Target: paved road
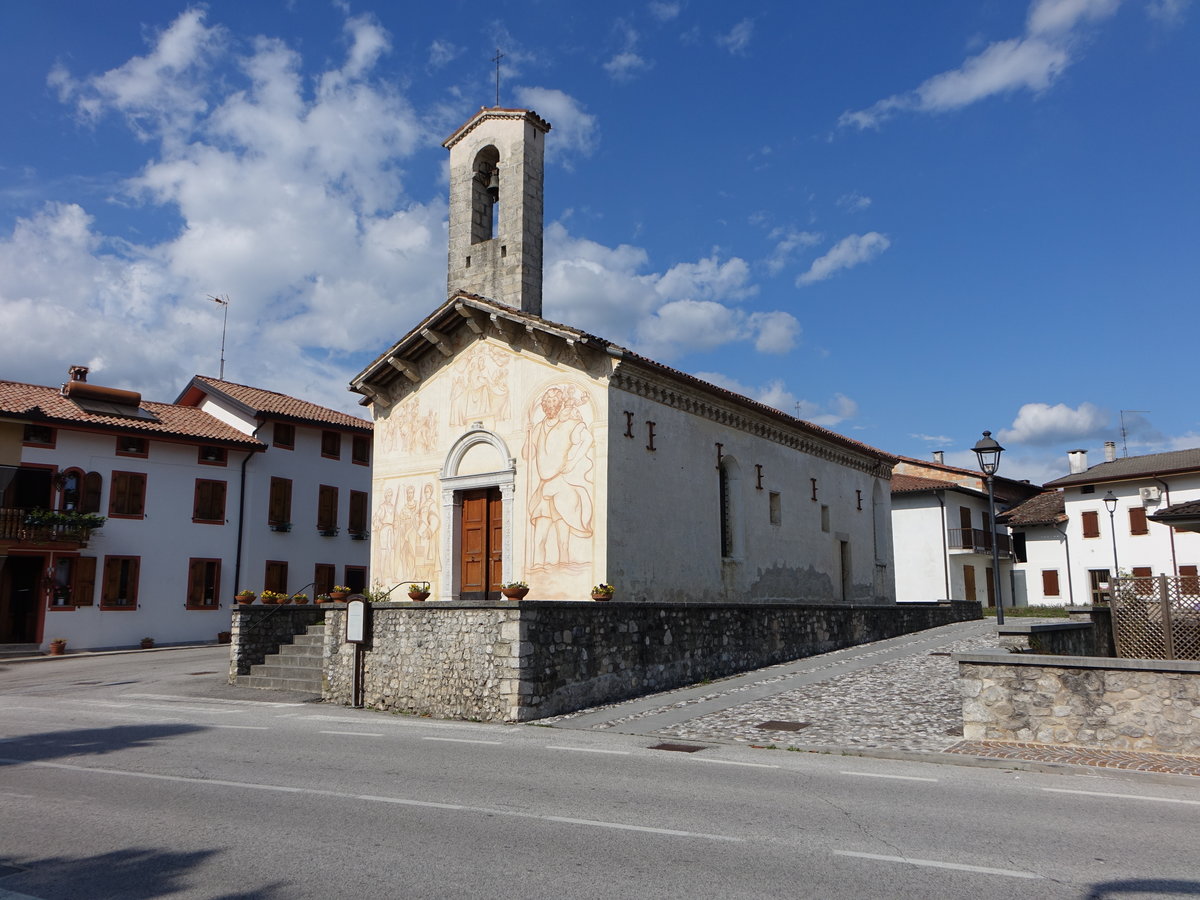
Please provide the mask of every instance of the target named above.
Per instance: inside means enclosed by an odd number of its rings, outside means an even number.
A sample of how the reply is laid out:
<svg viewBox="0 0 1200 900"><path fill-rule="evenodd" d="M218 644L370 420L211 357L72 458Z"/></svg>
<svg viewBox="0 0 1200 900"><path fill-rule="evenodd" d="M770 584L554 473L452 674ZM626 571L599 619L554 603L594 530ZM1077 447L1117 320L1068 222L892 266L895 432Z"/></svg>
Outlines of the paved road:
<svg viewBox="0 0 1200 900"><path fill-rule="evenodd" d="M1103 777L1074 777L758 750L732 743L707 744L696 754L654 750L646 737L615 732L441 722L332 707L225 686L209 672L221 672L224 647L0 666L0 892L41 898L550 897L1027 897L1120 898L1200 895L1193 849L1200 789Z"/></svg>

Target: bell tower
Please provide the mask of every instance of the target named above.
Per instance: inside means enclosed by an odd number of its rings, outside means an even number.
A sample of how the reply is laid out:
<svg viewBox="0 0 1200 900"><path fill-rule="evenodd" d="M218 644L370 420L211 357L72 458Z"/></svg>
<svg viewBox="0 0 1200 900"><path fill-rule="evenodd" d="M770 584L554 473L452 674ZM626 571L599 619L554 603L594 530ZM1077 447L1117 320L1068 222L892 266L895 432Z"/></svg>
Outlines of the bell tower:
<svg viewBox="0 0 1200 900"><path fill-rule="evenodd" d="M484 107L442 143L450 153L448 296L460 291L477 294L541 316L542 301L544 142L551 125L531 110Z"/></svg>

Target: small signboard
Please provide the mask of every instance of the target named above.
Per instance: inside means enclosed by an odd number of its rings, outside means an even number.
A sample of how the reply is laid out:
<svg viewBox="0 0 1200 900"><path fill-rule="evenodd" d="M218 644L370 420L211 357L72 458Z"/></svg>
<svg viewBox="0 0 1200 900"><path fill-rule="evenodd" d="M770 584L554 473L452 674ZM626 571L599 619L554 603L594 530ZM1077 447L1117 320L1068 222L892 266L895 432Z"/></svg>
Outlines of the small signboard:
<svg viewBox="0 0 1200 900"><path fill-rule="evenodd" d="M366 640L367 622L367 602L363 599L351 599L347 601L346 626L345 642L362 643Z"/></svg>

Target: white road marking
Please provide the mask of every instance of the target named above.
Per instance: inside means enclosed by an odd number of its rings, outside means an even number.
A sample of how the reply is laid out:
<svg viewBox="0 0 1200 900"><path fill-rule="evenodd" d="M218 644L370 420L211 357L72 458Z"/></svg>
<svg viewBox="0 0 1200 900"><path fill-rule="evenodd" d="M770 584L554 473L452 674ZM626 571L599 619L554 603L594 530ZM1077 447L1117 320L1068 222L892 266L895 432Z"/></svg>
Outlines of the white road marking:
<svg viewBox="0 0 1200 900"><path fill-rule="evenodd" d="M1040 788L1042 791L1122 799L1128 799L1170 803L1176 803L1192 805L1200 805L1200 801L1175 798L1158 797L1143 795L1130 795L1126 794L1069 789Z"/></svg>
<svg viewBox="0 0 1200 900"><path fill-rule="evenodd" d="M283 708L305 706L306 704L290 702L282 702L221 698L205 698L204 703L243 706ZM140 693L124 693L119 696L127 698L158 700L177 702L188 702L195 698L186 698L169 695L164 695Z"/></svg>
<svg viewBox="0 0 1200 900"><path fill-rule="evenodd" d="M444 742L451 742L475 744L502 745L502 741L464 739L458 738L432 737L425 736L421 740Z"/></svg>
<svg viewBox="0 0 1200 900"><path fill-rule="evenodd" d="M241 790L254 790L396 804L415 807L475 813L491 816L499 816L588 826L680 837L687 837L730 842L745 842L744 838L731 836L653 827L624 823L566 817L471 806L375 795L355 794L315 788L268 785L217 779L210 779L79 766L68 764L0 758L0 764L21 765L87 774L161 781L208 786L232 787Z"/></svg>
<svg viewBox="0 0 1200 900"><path fill-rule="evenodd" d="M939 861L847 851L835 850L834 855L867 859L885 862L894 862L924 867L928 867L1020 878L1040 880L1042 876L1033 873L1016 870L999 869L970 865L949 863Z"/></svg>
<svg viewBox="0 0 1200 900"><path fill-rule="evenodd" d="M932 782L936 783L938 779L930 777L907 776L890 774L882 774L843 770L841 774L854 776L900 780L927 782Z"/></svg>
<svg viewBox="0 0 1200 900"><path fill-rule="evenodd" d="M373 736L371 737L385 736L381 733L371 733L347 731L319 731L320 734L332 735L355 736Z"/></svg>
<svg viewBox="0 0 1200 900"><path fill-rule="evenodd" d="M693 762L721 764L748 767L752 767L777 769L781 766L774 764L768 764L744 762L727 760L695 756L689 756L688 761Z"/></svg>
<svg viewBox="0 0 1200 900"><path fill-rule="evenodd" d="M209 727L228 729L255 730L269 730L268 726L235 725L223 724L217 724Z"/></svg>
<svg viewBox="0 0 1200 900"><path fill-rule="evenodd" d="M547 745L546 749L576 752L582 752L617 755L630 755L630 751L613 750L589 748Z"/></svg>

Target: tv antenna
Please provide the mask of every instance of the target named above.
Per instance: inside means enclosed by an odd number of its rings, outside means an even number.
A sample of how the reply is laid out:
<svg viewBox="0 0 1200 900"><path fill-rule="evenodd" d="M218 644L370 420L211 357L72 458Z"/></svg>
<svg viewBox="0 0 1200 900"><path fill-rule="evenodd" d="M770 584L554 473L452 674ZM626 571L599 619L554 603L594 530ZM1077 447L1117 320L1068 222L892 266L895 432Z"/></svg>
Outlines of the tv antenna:
<svg viewBox="0 0 1200 900"><path fill-rule="evenodd" d="M490 60L496 64L496 73L495 77L496 83L496 94L495 107L500 108L500 81L501 77L500 62L505 55L501 53L500 48L496 47L496 56Z"/></svg>
<svg viewBox="0 0 1200 900"><path fill-rule="evenodd" d="M1123 455L1128 458L1127 433L1127 429L1125 423L1125 413L1148 413L1152 411L1140 410L1120 410L1121 430L1123 449Z"/></svg>
<svg viewBox="0 0 1200 900"><path fill-rule="evenodd" d="M224 372L225 358L224 358L228 309L230 301L227 295L220 297L209 295L208 299L220 305L223 309L223 321L220 356L219 376L220 380L224 380Z"/></svg>

